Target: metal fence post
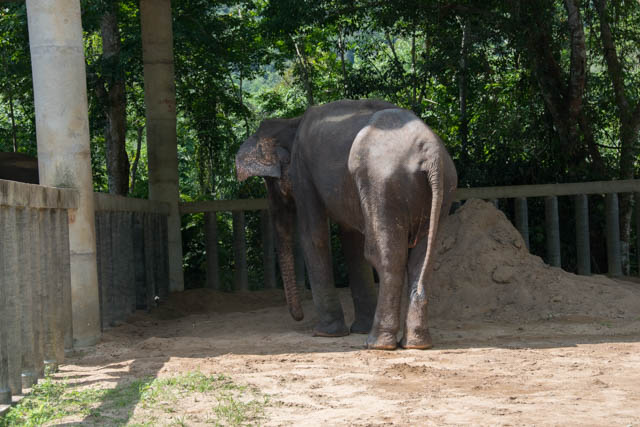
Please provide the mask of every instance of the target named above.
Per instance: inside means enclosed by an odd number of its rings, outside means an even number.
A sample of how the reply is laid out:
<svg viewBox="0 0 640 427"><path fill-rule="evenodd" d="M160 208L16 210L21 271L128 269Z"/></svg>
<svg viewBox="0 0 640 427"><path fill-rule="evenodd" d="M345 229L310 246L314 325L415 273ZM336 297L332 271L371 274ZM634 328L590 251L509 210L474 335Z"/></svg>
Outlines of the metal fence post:
<svg viewBox="0 0 640 427"><path fill-rule="evenodd" d="M607 243L607 251L608 273L611 276L621 276L622 274L620 239L619 212L618 201L618 197L616 193L608 193L605 198L606 206L606 221Z"/></svg>
<svg viewBox="0 0 640 427"><path fill-rule="evenodd" d="M206 287L217 291L221 290L221 285L219 271L218 237L217 224L217 214L214 210L213 212L207 212L204 214L205 224L206 258Z"/></svg>
<svg viewBox="0 0 640 427"><path fill-rule="evenodd" d="M561 258L560 235L559 227L558 204L557 196L550 196L545 198L545 228L546 242L547 262L552 266L557 267L561 267Z"/></svg>
<svg viewBox="0 0 640 427"><path fill-rule="evenodd" d="M528 219L528 215L527 198L520 197L515 199L515 219L516 227L520 232L524 240L525 244L528 250L530 248L529 239Z"/></svg>
<svg viewBox="0 0 640 427"><path fill-rule="evenodd" d="M234 259L235 266L234 269L234 291L249 291L247 264L246 248L245 225L245 216L244 211L232 211L233 225L233 237Z"/></svg>
<svg viewBox="0 0 640 427"><path fill-rule="evenodd" d="M591 275L590 252L589 219L588 197L584 194L581 195L576 195L574 199L575 214L576 234L577 271L579 275Z"/></svg>

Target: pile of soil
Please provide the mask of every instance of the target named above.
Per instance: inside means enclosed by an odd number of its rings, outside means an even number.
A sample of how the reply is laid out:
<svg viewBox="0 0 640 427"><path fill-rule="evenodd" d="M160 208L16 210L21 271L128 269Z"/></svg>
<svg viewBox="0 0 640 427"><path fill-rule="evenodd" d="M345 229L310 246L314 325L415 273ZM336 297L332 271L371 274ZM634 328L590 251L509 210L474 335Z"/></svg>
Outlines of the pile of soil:
<svg viewBox="0 0 640 427"><path fill-rule="evenodd" d="M479 200L470 200L446 220L441 229L433 276L430 286L430 317L435 320L440 319L464 321L493 319L503 322L519 322L564 317L608 318L635 319L640 313L640 288L634 284L610 279L604 276L579 276L545 264L540 258L529 253L520 234L502 212L496 209L493 204Z"/></svg>

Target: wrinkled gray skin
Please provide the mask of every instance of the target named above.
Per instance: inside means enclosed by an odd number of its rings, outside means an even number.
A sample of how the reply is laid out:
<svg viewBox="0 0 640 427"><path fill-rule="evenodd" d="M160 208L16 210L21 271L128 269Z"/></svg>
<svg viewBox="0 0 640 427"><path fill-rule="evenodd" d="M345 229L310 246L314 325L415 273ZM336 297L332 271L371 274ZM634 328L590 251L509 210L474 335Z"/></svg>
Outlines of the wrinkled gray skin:
<svg viewBox="0 0 640 427"><path fill-rule="evenodd" d="M377 349L395 349L398 343L396 337L400 327L402 292L406 274L409 285L409 304L401 346L408 348L426 349L432 346L427 324L427 301L425 287L432 269L433 248L439 224L449 212L457 184L457 174L453 163L440 139L414 114L386 102L369 100L357 101L344 100L309 108L303 116L293 119L263 120L257 132L242 145L236 156L236 167L239 181L255 175L264 177L268 191L269 204L276 228L277 243L287 299L292 316L299 321L303 316L293 273L293 226L297 218L318 321L313 333L322 336L339 336L348 334L343 313L333 281L328 225L329 218L340 226L349 266L350 282L356 313L351 332L369 332L367 347ZM366 266L365 259L374 266L380 278L377 306L370 268Z"/></svg>

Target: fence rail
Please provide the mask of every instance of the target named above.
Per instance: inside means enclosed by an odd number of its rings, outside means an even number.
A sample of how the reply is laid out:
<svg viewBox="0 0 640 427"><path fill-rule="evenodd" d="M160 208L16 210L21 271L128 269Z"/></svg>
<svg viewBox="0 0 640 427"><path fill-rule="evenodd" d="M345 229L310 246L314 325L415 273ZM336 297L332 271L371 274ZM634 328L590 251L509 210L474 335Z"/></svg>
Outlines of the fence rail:
<svg viewBox="0 0 640 427"><path fill-rule="evenodd" d="M560 222L557 196L569 196L573 197L576 232L577 274L591 275L591 260L589 226L588 195L605 195L608 271L610 275L622 275L619 222L618 193L640 193L640 180L621 180L579 183L465 188L459 188L456 193L456 200L461 201L473 198L490 200L497 204L497 199L514 199L514 222L529 248L529 229L528 198L545 198L545 222L546 260L550 265L560 267L562 261L560 246ZM244 221L244 211L262 210L261 222L265 276L265 287L275 287L275 262L272 224L267 212L268 204L266 199L240 199L232 200L200 201L180 204L180 214L204 213L207 257L207 286L216 289L220 288L218 267L218 244L216 212L233 212L233 231L236 250L234 254L236 268L234 272L234 290L248 290L246 279L246 252L242 246L245 238ZM304 265L299 248L297 254L297 277L304 277ZM640 231L640 215L637 215L637 226ZM638 236L637 247L640 248L640 232ZM638 254L640 266L640 249Z"/></svg>
<svg viewBox="0 0 640 427"><path fill-rule="evenodd" d="M71 295L68 226L68 210L78 208L78 193L74 190L53 188L10 181L0 180L0 406L11 403L12 397L21 395L24 389L28 389L44 374L45 366L55 366L63 361L65 352L72 348Z"/></svg>

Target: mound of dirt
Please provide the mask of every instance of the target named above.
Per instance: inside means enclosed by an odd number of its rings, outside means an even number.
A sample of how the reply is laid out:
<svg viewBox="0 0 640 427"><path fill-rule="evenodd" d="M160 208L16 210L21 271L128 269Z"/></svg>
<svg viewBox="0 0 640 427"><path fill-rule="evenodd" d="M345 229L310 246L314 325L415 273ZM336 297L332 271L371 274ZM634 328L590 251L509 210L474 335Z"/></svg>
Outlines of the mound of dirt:
<svg viewBox="0 0 640 427"><path fill-rule="evenodd" d="M441 230L431 286L430 316L435 319L464 321L468 320L493 319L505 322L532 321L556 317L623 318L637 318L640 313L640 288L632 284L613 280L603 276L579 276L545 264L540 258L529 253L520 234L502 212L498 210L490 203L479 200L470 200L446 221Z"/></svg>

